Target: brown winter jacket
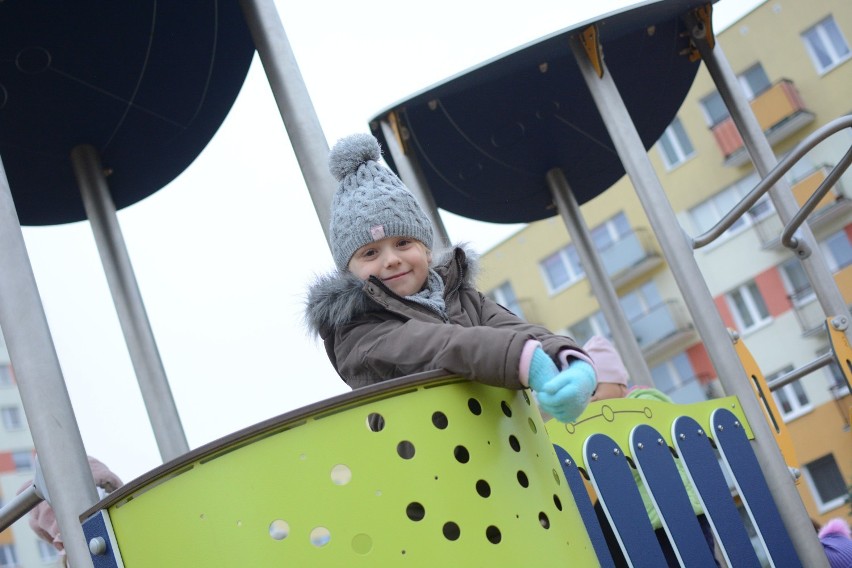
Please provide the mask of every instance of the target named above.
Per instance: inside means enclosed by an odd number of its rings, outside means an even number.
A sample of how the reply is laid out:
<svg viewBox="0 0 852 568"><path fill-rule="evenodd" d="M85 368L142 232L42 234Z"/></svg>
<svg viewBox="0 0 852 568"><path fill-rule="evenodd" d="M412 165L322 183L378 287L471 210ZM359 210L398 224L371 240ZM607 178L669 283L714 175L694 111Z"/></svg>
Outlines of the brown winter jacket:
<svg viewBox="0 0 852 568"><path fill-rule="evenodd" d="M432 267L445 281L445 298L448 320L424 306L397 296L374 277L365 282L350 273L337 271L319 279L309 289L306 312L308 327L323 339L328 356L338 373L349 386L357 388L385 380L425 371L439 369L490 385L520 389L519 370L522 349L527 339L536 339L554 360L562 349L583 353L571 338L554 334L543 327L526 322L476 290L472 282L475 271L475 257L462 248L454 248Z"/></svg>

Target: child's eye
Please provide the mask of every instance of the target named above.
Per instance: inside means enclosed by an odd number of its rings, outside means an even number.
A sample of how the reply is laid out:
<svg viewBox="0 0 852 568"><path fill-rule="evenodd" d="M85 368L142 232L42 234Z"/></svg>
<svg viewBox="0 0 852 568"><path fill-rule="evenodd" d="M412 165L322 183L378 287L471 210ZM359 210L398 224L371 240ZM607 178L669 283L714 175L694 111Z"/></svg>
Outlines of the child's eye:
<svg viewBox="0 0 852 568"><path fill-rule="evenodd" d="M378 250L374 249L365 249L361 254L362 257L368 258L376 255Z"/></svg>
<svg viewBox="0 0 852 568"><path fill-rule="evenodd" d="M408 246L412 243L412 241L408 239L399 239L401 240L397 241L397 246L401 248Z"/></svg>

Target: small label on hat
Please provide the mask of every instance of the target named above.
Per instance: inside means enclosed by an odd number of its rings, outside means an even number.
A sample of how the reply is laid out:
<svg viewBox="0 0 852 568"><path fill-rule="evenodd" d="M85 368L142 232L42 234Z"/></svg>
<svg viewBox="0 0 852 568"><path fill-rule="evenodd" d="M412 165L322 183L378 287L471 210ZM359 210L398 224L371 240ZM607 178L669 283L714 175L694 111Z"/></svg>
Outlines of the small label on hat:
<svg viewBox="0 0 852 568"><path fill-rule="evenodd" d="M377 241L385 238L385 231L383 225L377 225L370 228L370 232L372 237L374 241Z"/></svg>

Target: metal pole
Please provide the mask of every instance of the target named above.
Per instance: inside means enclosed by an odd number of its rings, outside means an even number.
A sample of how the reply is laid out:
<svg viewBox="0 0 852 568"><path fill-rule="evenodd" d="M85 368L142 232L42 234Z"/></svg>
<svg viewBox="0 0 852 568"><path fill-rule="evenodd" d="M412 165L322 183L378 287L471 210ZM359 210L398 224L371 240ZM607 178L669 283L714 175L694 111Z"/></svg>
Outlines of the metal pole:
<svg viewBox="0 0 852 568"><path fill-rule="evenodd" d="M6 342L18 382L18 386L30 430L43 470L46 485L70 562L76 568L93 568L78 516L97 502L97 495L86 453L38 292L5 171L0 159L0 324L6 332Z"/></svg>
<svg viewBox="0 0 852 568"><path fill-rule="evenodd" d="M755 167L761 177L766 177L778 161L718 42L711 48L707 39L705 26L691 15L686 18L691 30L692 38L721 96L727 107ZM818 247L810 226L805 223L800 226L796 239L799 257L817 298L826 316L850 316L849 311L824 258ZM783 224L788 225L794 217L799 208L789 184L782 178L769 191L769 196ZM844 331L848 341L852 342L852 326Z"/></svg>
<svg viewBox="0 0 852 568"><path fill-rule="evenodd" d="M619 354L630 371L630 378L635 384L653 387L654 383L651 374L635 336L619 302L616 291L607 273L602 260L593 243L590 232L581 213L579 204L571 190L563 171L559 167L548 171L546 178L549 187L554 196L559 212L578 251L579 256L594 293L610 328Z"/></svg>
<svg viewBox="0 0 852 568"><path fill-rule="evenodd" d="M72 149L71 160L104 269L137 379L162 459L167 462L188 452L189 448L142 299L116 215L116 211L103 171L97 150L89 145L79 145Z"/></svg>
<svg viewBox="0 0 852 568"><path fill-rule="evenodd" d="M30 485L6 503L5 503L0 511L0 531L4 531L36 506L44 500L37 493L34 485Z"/></svg>
<svg viewBox="0 0 852 568"><path fill-rule="evenodd" d="M827 561L799 495L742 366L706 283L694 258L689 240L681 228L644 148L643 144L605 63L600 61L604 76L600 78L586 55L578 36L571 39L571 48L609 134L630 178L663 251L665 257L724 388L727 394L737 396L755 435L754 450L767 483L776 501L785 525L804 564L808 566L827 567Z"/></svg>
<svg viewBox="0 0 852 568"><path fill-rule="evenodd" d="M417 162L406 154L398 142L393 130L387 121L381 120L381 127L389 150L399 173L399 177L422 205L434 227L440 244L446 247L451 245L446 229L440 216L432 194Z"/></svg>
<svg viewBox="0 0 852 568"><path fill-rule="evenodd" d="M328 170L327 163L329 148L277 11L272 0L239 0L273 93L327 241L332 197L336 189L333 178Z"/></svg>

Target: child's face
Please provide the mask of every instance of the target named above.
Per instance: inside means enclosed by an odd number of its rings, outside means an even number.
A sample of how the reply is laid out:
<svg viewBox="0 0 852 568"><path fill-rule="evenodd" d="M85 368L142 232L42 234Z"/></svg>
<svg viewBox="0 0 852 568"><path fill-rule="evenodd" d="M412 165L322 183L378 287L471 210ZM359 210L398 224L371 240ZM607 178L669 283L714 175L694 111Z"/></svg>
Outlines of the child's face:
<svg viewBox="0 0 852 568"><path fill-rule="evenodd" d="M388 237L363 246L356 251L348 265L348 269L361 280L366 280L371 276L376 276L395 293L400 296L408 296L419 292L425 284L428 274L431 254L424 244L414 239L406 237Z"/></svg>

